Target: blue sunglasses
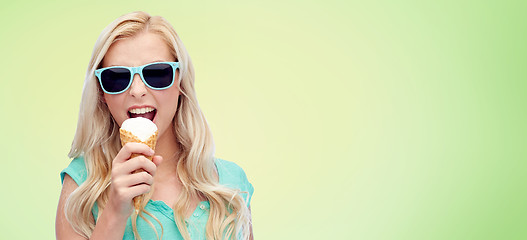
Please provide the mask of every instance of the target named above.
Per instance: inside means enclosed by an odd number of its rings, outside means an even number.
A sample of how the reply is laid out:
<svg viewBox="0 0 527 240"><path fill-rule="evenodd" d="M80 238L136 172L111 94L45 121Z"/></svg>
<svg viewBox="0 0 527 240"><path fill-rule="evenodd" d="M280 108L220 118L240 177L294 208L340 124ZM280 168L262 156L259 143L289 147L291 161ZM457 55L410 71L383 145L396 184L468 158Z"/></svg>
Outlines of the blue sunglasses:
<svg viewBox="0 0 527 240"><path fill-rule="evenodd" d="M115 66L95 70L95 75L98 79L102 89L105 93L112 94L119 94L125 92L131 85L135 74L139 74L144 84L150 88L156 90L162 90L173 86L176 70L179 66L179 62L156 62L137 67Z"/></svg>

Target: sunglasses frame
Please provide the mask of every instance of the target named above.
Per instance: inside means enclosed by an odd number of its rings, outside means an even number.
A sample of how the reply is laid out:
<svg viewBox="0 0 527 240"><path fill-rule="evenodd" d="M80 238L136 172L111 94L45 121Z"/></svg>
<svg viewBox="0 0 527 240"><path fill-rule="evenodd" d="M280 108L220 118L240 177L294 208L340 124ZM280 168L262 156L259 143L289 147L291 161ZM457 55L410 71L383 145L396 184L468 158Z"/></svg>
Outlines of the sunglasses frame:
<svg viewBox="0 0 527 240"><path fill-rule="evenodd" d="M118 66L114 66L98 69L95 70L95 76L98 78L101 88L105 93L110 94L119 94L124 92L128 90L130 87L133 81L135 74L139 74L140 77L143 83L150 88L156 90L163 90L169 88L174 84L176 71L179 67L179 62L153 62L155 63L151 63L144 65L136 67ZM146 67L156 64L167 64L171 66L172 66L173 74L172 82L169 86L161 88L157 88L153 87L147 83L143 76L142 70ZM106 91L102 84L101 75L104 70L112 69L114 68L123 68L128 69L131 73L129 82L127 86L124 90L117 92L110 92Z"/></svg>

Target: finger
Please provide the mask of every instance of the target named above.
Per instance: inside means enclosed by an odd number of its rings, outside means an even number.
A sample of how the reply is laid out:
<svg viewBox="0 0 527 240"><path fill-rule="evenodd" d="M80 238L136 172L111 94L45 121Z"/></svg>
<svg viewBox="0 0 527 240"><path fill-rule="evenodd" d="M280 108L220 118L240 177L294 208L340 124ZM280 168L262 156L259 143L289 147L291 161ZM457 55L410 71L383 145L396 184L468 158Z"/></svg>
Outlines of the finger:
<svg viewBox="0 0 527 240"><path fill-rule="evenodd" d="M141 143L129 142L124 145L121 149L117 155L114 160L115 163L120 163L124 162L129 159L132 153L142 154L147 156L151 156L155 153L154 152L148 145Z"/></svg>
<svg viewBox="0 0 527 240"><path fill-rule="evenodd" d="M140 172L128 175L122 176L119 178L112 181L112 184L117 188L121 188L127 189L135 186L144 184L145 185L152 185L154 181L153 177L147 172L142 171L144 172Z"/></svg>
<svg viewBox="0 0 527 240"><path fill-rule="evenodd" d="M155 155L152 160L154 164L158 167L162 162L163 161L163 157L159 155Z"/></svg>
<svg viewBox="0 0 527 240"><path fill-rule="evenodd" d="M148 172L149 174L154 175L157 168L155 164L150 160L143 156L137 156L121 164L120 165L118 170L120 174L129 174L134 172L137 170L144 170Z"/></svg>
<svg viewBox="0 0 527 240"><path fill-rule="evenodd" d="M128 196L131 200L135 197L149 192L151 189L151 185L141 184L139 185L133 186L128 189Z"/></svg>

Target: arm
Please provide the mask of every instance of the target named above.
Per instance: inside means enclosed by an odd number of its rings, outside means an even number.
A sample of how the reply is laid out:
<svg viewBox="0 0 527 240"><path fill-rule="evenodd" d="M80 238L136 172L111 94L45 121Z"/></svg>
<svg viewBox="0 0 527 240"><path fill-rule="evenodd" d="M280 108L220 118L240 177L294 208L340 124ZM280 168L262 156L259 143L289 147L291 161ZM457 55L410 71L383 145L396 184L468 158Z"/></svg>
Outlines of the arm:
<svg viewBox="0 0 527 240"><path fill-rule="evenodd" d="M251 208L249 205L250 216L251 216L250 231L250 238L248 239L253 240L253 236L252 223L252 217Z"/></svg>
<svg viewBox="0 0 527 240"><path fill-rule="evenodd" d="M74 240L86 240L86 238L76 233L70 223L66 219L64 211L64 206L68 197L78 186L69 175L65 175L63 186L60 197L56 217L56 239L59 240L63 239ZM107 214L103 212L96 226L90 239L92 240L103 239L122 239L123 237L126 221L126 219L119 219L117 214ZM93 216L90 216L90 221L94 222Z"/></svg>
<svg viewBox="0 0 527 240"><path fill-rule="evenodd" d="M75 232L72 227L66 219L64 208L67 199L72 192L78 187L77 185L70 176L66 174L64 178L62 189L59 200L56 216L55 228L56 232L56 240L63 239L80 240L85 238Z"/></svg>
<svg viewBox="0 0 527 240"><path fill-rule="evenodd" d="M127 143L121 150L113 161L112 166L112 182L110 186L108 201L98 220L90 238L92 240L119 240L123 238L127 220L132 212L132 199L136 196L143 194L150 191L157 165L161 163L162 157L154 155L153 162L141 156L130 158L132 153L138 153L150 156L154 153L147 145L136 143ZM85 240L86 238L76 233L70 223L67 221L64 210L65 204L68 198L71 194L78 186L75 182L69 175L65 175L63 186L59 201L56 218L56 236L57 240ZM143 169L147 171L135 173L137 169ZM93 216L90 216L90 221L94 223Z"/></svg>

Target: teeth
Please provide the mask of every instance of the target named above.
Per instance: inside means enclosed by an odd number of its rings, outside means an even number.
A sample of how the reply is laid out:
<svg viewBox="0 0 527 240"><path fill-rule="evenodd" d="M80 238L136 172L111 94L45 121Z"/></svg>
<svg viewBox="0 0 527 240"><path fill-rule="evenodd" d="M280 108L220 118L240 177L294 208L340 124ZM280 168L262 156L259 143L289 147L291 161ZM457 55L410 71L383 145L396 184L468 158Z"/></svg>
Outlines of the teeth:
<svg viewBox="0 0 527 240"><path fill-rule="evenodd" d="M153 111L155 109L151 107L145 107L143 108L138 108L132 109L128 112L135 114L142 114Z"/></svg>

